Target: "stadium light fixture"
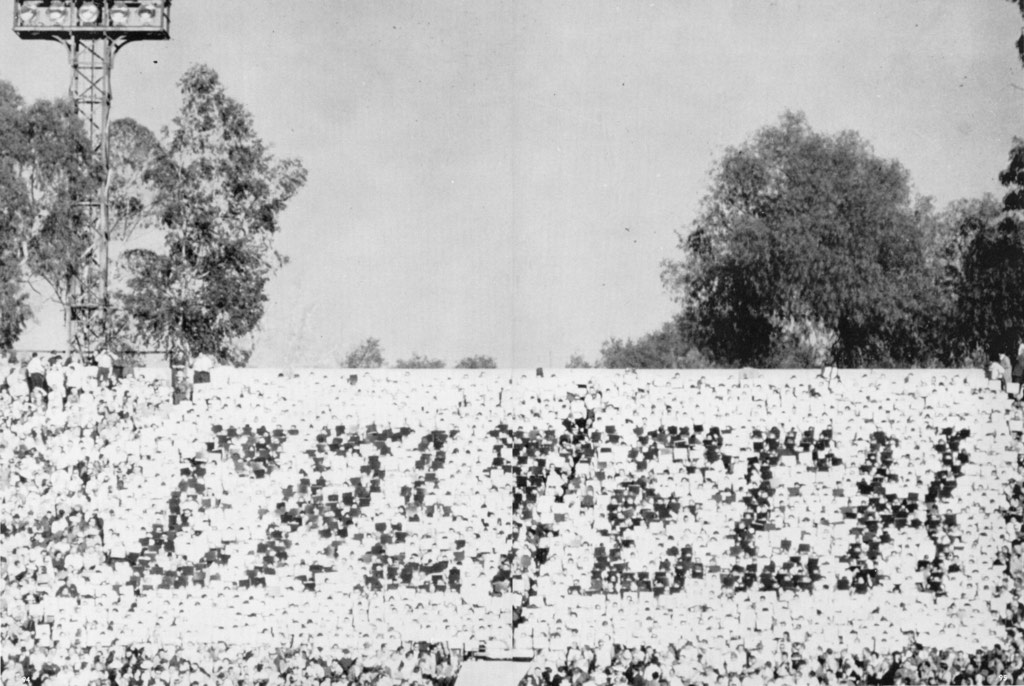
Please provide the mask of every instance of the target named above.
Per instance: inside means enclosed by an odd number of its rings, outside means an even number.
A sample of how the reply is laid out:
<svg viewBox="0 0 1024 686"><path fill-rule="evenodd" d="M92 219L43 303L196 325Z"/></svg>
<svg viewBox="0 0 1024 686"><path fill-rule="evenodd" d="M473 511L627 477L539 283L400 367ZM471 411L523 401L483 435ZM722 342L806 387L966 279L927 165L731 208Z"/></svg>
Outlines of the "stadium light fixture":
<svg viewBox="0 0 1024 686"><path fill-rule="evenodd" d="M93 25L97 24L100 18L100 9L95 2L83 2L78 9L78 16L79 20L82 25Z"/></svg>
<svg viewBox="0 0 1024 686"><path fill-rule="evenodd" d="M129 10L127 5L123 2L116 2L109 10L110 25L116 27L122 27L127 25L129 16Z"/></svg>
<svg viewBox="0 0 1024 686"><path fill-rule="evenodd" d="M68 23L68 19L70 15L68 6L56 3L49 6L45 14L44 26L60 27L64 26Z"/></svg>
<svg viewBox="0 0 1024 686"><path fill-rule="evenodd" d="M39 8L38 4L34 3L25 3L17 9L17 21L22 25L32 25L36 19Z"/></svg>
<svg viewBox="0 0 1024 686"><path fill-rule="evenodd" d="M149 2L144 4L138 9L138 13L140 24L147 25L152 25L156 22L158 14L156 3Z"/></svg>
<svg viewBox="0 0 1024 686"><path fill-rule="evenodd" d="M141 39L169 39L170 0L15 0L15 14L14 29L22 38L63 40L108 37L124 42Z"/></svg>

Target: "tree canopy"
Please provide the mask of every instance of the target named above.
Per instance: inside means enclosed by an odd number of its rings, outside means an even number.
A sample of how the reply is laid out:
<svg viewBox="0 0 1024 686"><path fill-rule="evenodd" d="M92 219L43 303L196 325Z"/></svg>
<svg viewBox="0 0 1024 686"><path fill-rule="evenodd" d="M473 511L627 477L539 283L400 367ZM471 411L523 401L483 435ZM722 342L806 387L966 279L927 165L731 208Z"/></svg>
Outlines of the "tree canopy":
<svg viewBox="0 0 1024 686"><path fill-rule="evenodd" d="M24 288L30 278L39 278L49 284L59 302L67 304L73 279L98 278L83 269L83 258L92 242L91 229L79 200L91 198L101 182L100 170L95 163L85 130L68 100L41 100L28 106L10 83L0 81L0 232L0 315L0 345L11 346L31 315Z"/></svg>
<svg viewBox="0 0 1024 686"><path fill-rule="evenodd" d="M1000 175L1000 180L1007 189L1001 213L995 214L990 203L967 215L961 224L958 236L962 251L961 266L955 277L958 300L958 321L960 330L967 340L966 348L981 346L990 357L1000 353L1015 354L1020 342L1024 341L1024 140L1015 139L1009 158L1009 165Z"/></svg>
<svg viewBox="0 0 1024 686"><path fill-rule="evenodd" d="M476 355L463 358L456 364L456 369L493 369L497 367L495 360L491 357L486 355Z"/></svg>
<svg viewBox="0 0 1024 686"><path fill-rule="evenodd" d="M570 357L565 366L568 369L583 369L592 368L592 364L586 360L584 356L578 353L574 353Z"/></svg>
<svg viewBox="0 0 1024 686"><path fill-rule="evenodd" d="M348 352L344 358L343 367L352 369L363 368L379 368L385 365L383 350L379 339L371 337L361 342Z"/></svg>
<svg viewBox="0 0 1024 686"><path fill-rule="evenodd" d="M908 172L896 161L879 158L855 131L829 135L813 131L802 114L786 112L776 125L764 128L741 146L728 149L714 170L712 183L690 234L679 239L684 258L664 263L663 280L684 306L684 317L695 324L695 340L719 362L770 365L797 348L802 359L815 350L845 365L892 365L919 359L933 341L922 334L921 322L934 315L936 304L928 292L934 282L926 257L930 205L913 199Z"/></svg>
<svg viewBox="0 0 1024 686"><path fill-rule="evenodd" d="M160 228L157 200L158 186L152 181L172 171L166 168L170 162L157 136L150 130L133 119L120 119L111 123L109 130L110 168L109 197L108 202L111 220L111 233L113 238L127 241L137 229Z"/></svg>
<svg viewBox="0 0 1024 686"><path fill-rule="evenodd" d="M693 341L692 325L681 316L677 316L656 331L644 335L635 340L631 339L610 338L603 343L597 365L604 368L625 369L690 368L707 366L708 360L699 352Z"/></svg>
<svg viewBox="0 0 1024 686"><path fill-rule="evenodd" d="M11 348L19 336L31 314L23 284L25 278L22 265L22 252L19 236L16 205L7 201L9 191L18 185L9 166L5 164L0 164L0 350Z"/></svg>
<svg viewBox="0 0 1024 686"><path fill-rule="evenodd" d="M296 159L275 160L255 131L252 116L243 105L229 96L215 71L200 64L189 69L178 83L184 100L162 151L138 131L126 137L126 156L137 157L139 145L147 149L148 164L142 178L151 190L155 221L164 238L164 251L137 249L125 252L124 263L130 275L119 299L135 325L137 335L146 342L166 345L178 340L194 351L212 354L226 362L244 364L252 351L245 339L256 330L264 314L267 281L286 260L274 247L280 213L306 180L306 171ZM133 194L125 192L124 214L131 215ZM137 175L125 174L124 188L130 192Z"/></svg>
<svg viewBox="0 0 1024 686"><path fill-rule="evenodd" d="M445 361L414 353L410 359L399 360L395 363L395 367L399 369L440 369L445 367Z"/></svg>

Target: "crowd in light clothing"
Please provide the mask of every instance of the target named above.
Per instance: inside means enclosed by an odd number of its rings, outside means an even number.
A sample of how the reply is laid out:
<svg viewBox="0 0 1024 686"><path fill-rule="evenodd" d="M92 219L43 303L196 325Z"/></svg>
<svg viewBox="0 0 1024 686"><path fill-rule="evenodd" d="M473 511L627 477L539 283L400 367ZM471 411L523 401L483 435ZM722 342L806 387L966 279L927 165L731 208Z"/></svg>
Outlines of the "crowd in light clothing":
<svg viewBox="0 0 1024 686"><path fill-rule="evenodd" d="M110 387L114 383L113 368L116 359L108 350L100 350L87 365L80 353L62 354L52 353L48 355L35 352L26 360L19 360L18 356L12 354L0 359L0 389L15 401L28 401L39 407L63 410L66 404L76 402L83 392L91 391L100 386Z"/></svg>
<svg viewBox="0 0 1024 686"><path fill-rule="evenodd" d="M537 653L525 684L858 683L1001 683L1021 679L1024 545L1020 413L1001 390L956 375L843 373L833 384L805 377L566 372L545 377L505 372L260 373L240 370L197 388L192 398L174 406L168 381L154 374L118 380L73 357L40 358L5 372L0 404L3 560L3 683L64 684L326 684L452 684L468 647L529 648Z"/></svg>

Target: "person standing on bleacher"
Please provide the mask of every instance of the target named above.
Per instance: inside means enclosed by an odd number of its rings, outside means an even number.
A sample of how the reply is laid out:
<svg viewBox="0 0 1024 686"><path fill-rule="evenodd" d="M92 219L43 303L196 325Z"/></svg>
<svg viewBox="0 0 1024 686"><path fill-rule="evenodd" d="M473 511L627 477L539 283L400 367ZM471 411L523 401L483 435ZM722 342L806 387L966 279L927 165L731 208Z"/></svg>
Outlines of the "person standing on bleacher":
<svg viewBox="0 0 1024 686"><path fill-rule="evenodd" d="M184 400L191 399L189 373L189 356L185 344L176 341L170 353L171 379L173 404L177 405Z"/></svg>
<svg viewBox="0 0 1024 686"><path fill-rule="evenodd" d="M56 409L63 409L65 404L66 394L66 378L63 364L59 357L55 357L51 358L46 372L45 379L48 392L48 407Z"/></svg>
<svg viewBox="0 0 1024 686"><path fill-rule="evenodd" d="M112 385L113 379L112 369L114 360L108 349L104 347L95 355L95 361L97 368L97 380L100 385L105 385L109 388Z"/></svg>
<svg viewBox="0 0 1024 686"><path fill-rule="evenodd" d="M1012 379L1012 365L1010 359L1006 353L999 353L998 363L1002 368L1001 388L1003 392L1009 392Z"/></svg>
<svg viewBox="0 0 1024 686"><path fill-rule="evenodd" d="M213 357L205 353L199 353L194 360L193 369L194 373L193 380L194 384L209 383L211 380L211 372L216 363Z"/></svg>
<svg viewBox="0 0 1024 686"><path fill-rule="evenodd" d="M16 355L12 353L9 359L10 367L5 379L7 391L9 395L12 399L19 400L29 396L29 390L26 372L24 368L19 362Z"/></svg>
<svg viewBox="0 0 1024 686"><path fill-rule="evenodd" d="M29 394L34 398L38 395L35 391L39 390L44 396L47 391L46 387L45 378L46 367L42 359L37 353L33 353L27 365L26 370L28 377Z"/></svg>
<svg viewBox="0 0 1024 686"><path fill-rule="evenodd" d="M85 388L86 380L83 367L78 353L72 353L69 357L65 369L65 373L67 392L67 401L72 403L76 402Z"/></svg>

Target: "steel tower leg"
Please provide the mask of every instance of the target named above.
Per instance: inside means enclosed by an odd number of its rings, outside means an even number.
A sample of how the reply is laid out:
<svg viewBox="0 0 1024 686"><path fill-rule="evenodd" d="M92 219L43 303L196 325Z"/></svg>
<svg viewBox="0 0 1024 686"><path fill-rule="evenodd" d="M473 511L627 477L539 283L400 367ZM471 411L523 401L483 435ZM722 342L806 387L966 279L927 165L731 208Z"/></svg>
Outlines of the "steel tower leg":
<svg viewBox="0 0 1024 686"><path fill-rule="evenodd" d="M108 318L110 305L108 293L109 277L109 118L111 99L111 73L116 47L113 38L71 38L66 42L72 69L70 95L83 122L92 151L101 168L102 180L97 197L76 199L82 219L91 235L91 244L80 258L77 272L69 276L65 313L69 350L92 351L109 344Z"/></svg>

